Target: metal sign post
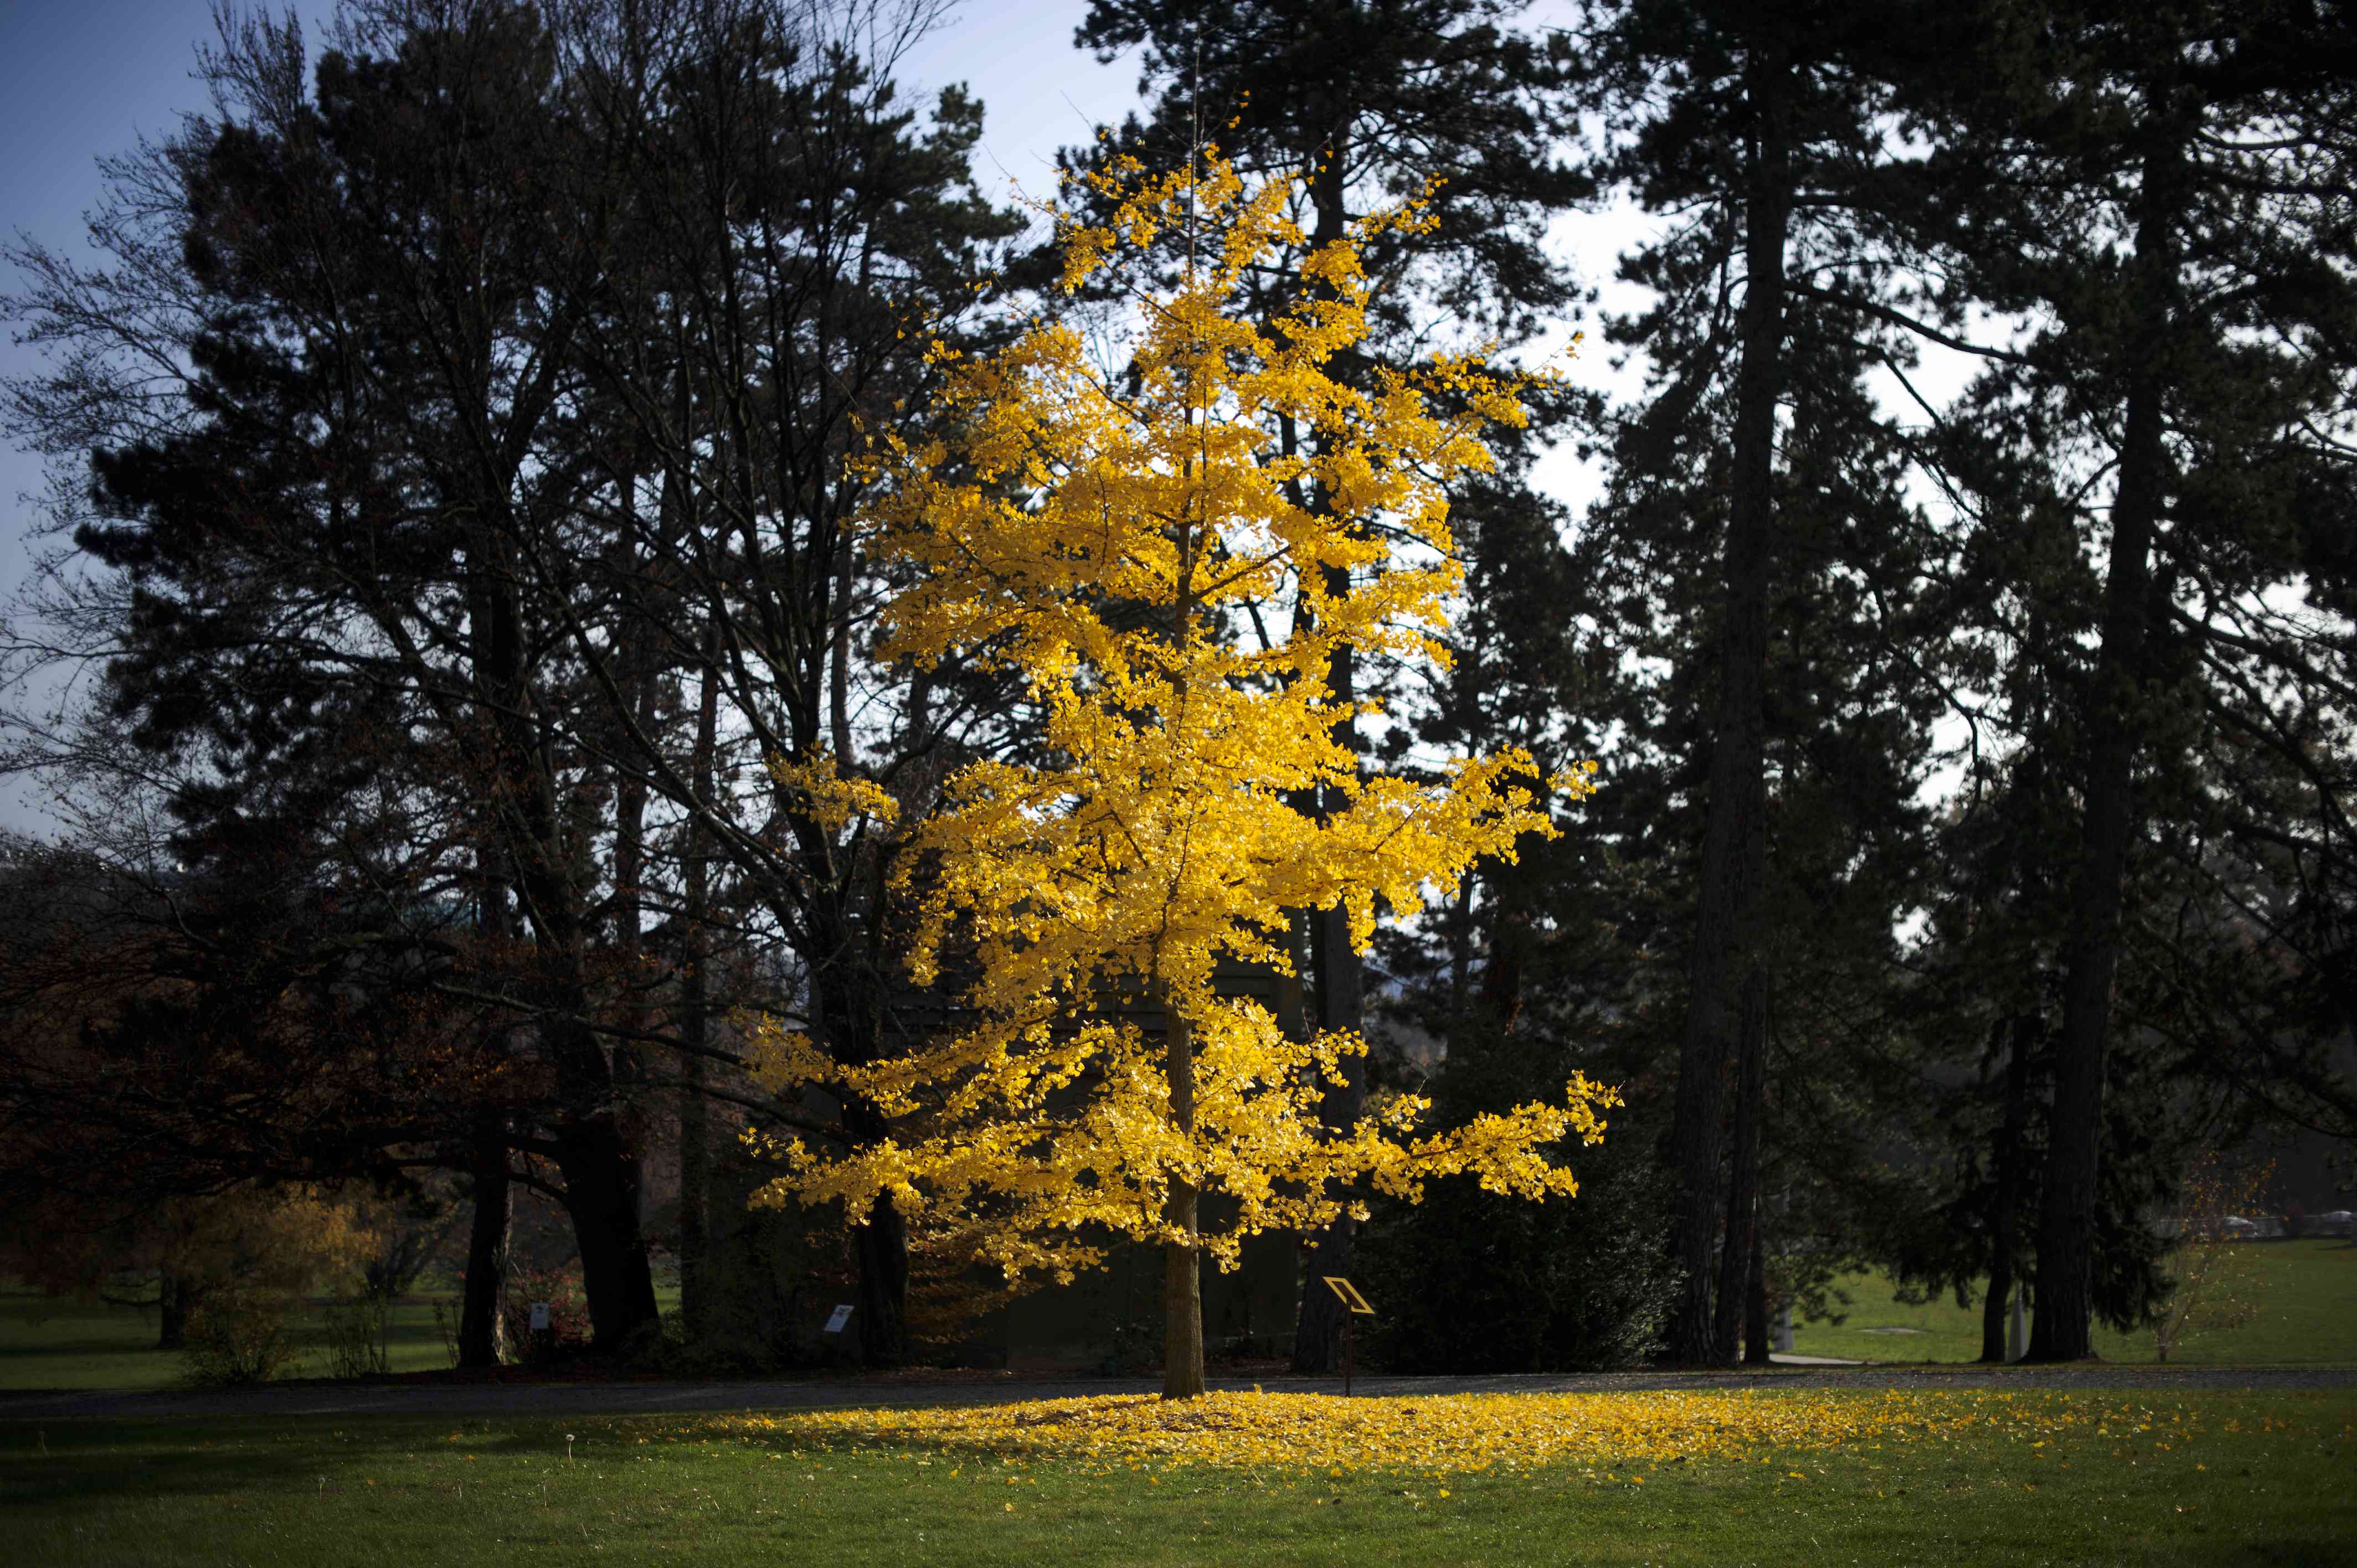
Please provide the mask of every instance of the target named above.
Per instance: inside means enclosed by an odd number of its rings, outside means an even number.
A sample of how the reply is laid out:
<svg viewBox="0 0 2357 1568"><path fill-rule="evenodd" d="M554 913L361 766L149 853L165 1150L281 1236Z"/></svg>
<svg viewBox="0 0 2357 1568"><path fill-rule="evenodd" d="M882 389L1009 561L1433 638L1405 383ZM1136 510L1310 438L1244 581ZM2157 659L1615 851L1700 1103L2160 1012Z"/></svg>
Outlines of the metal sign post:
<svg viewBox="0 0 2357 1568"><path fill-rule="evenodd" d="M1351 1396L1355 1367L1355 1320L1358 1316L1374 1316L1373 1309L1346 1277L1338 1276L1321 1276L1328 1286L1347 1309L1343 1330L1343 1366L1346 1397Z"/></svg>

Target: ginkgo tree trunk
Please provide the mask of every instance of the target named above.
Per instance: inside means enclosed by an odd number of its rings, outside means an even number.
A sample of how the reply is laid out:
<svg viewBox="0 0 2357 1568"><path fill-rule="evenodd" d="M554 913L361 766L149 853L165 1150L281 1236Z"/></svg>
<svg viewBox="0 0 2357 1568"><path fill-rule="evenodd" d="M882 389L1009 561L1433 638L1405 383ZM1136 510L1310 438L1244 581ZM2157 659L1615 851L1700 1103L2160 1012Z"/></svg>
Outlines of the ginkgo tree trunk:
<svg viewBox="0 0 2357 1568"><path fill-rule="evenodd" d="M918 662L978 657L1020 671L1047 718L1038 762L978 761L952 781L942 811L912 828L915 981L963 983L957 1025L889 1059L849 1069L790 1032L757 1029L756 1058L771 1086L854 1093L894 1120L895 1136L860 1148L779 1144L786 1170L760 1196L871 1212L876 1200L964 1236L1008 1274L1069 1278L1125 1238L1166 1249L1166 1397L1203 1391L1200 1260L1233 1268L1244 1237L1271 1228L1315 1232L1340 1217L1350 1183L1413 1199L1430 1177L1469 1173L1489 1188L1540 1200L1577 1191L1552 1146L1600 1137L1611 1091L1576 1077L1562 1099L1429 1131L1422 1098L1393 1096L1347 1131L1320 1122L1319 1093L1366 1045L1355 1033L1293 1039L1263 1006L1214 987L1223 961L1291 971L1288 911L1341 905L1362 948L1382 908L1416 909L1419 892L1554 826L1550 805L1584 796L1594 767L1542 779L1523 753L1451 760L1435 783L1357 776L1325 678L1336 648L1432 660L1458 576L1448 553L1447 482L1490 461L1483 428L1523 419L1513 379L1465 359L1345 386L1327 367L1362 338L1370 293L1359 248L1383 227L1429 221L1411 202L1313 253L1308 294L1271 326L1243 317L1242 282L1275 244L1302 244L1282 181L1251 191L1216 155L1159 177L1125 160L1096 175L1117 209L1105 228L1065 227L1066 284L1144 278L1154 236L1184 224L1199 259L1169 294L1139 284L1126 360L1103 363L1070 326L1041 320L999 353L969 360L940 349L951 437L917 448L877 446L872 547L907 567L911 585L888 607L888 653ZM891 800L873 783L804 768L780 781L840 812L888 816ZM1291 804L1313 788L1344 806L1316 819ZM1320 435L1283 454L1274 433L1286 419Z"/></svg>

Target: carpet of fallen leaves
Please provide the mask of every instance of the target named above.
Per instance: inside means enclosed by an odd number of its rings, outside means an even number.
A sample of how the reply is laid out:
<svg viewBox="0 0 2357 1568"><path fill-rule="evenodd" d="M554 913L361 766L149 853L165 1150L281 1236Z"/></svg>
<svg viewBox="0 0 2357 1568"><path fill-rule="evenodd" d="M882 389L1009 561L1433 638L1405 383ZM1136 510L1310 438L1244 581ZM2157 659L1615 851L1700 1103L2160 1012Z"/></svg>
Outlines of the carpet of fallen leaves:
<svg viewBox="0 0 2357 1568"><path fill-rule="evenodd" d="M1119 1466L1309 1467L1339 1475L1374 1471L1500 1472L1552 1465L1653 1466L1690 1460L1765 1461L1771 1455L1949 1444L2018 1445L2028 1458L2060 1457L2063 1449L2130 1457L2184 1450L2212 1428L2195 1405L2141 1402L2133 1394L1974 1392L1760 1393L1742 1391L1459 1395L1351 1400L1252 1391L1172 1403L1149 1395L1112 1395L989 1405L700 1417L666 1434L688 1441L734 1438L771 1445L872 1445L1009 1458L1066 1459ZM2292 1434L2291 1425L2268 1417L2259 1423L2228 1420L2220 1430Z"/></svg>

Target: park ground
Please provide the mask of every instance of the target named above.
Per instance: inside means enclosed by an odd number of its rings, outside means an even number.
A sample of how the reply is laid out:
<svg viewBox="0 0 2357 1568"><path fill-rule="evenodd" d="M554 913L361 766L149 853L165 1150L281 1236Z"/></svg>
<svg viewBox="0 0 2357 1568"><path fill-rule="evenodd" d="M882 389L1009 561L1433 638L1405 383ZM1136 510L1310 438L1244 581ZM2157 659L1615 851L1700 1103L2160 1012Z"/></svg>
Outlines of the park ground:
<svg viewBox="0 0 2357 1568"><path fill-rule="evenodd" d="M2185 1366L2357 1367L2357 1245L2341 1239L2251 1242L2237 1250L2257 1315L2242 1327L2197 1336L2170 1359ZM169 1387L183 1377L180 1358L154 1348L155 1321L141 1310L0 1288L0 1416L12 1392L60 1390L140 1390ZM1888 1279L1856 1273L1837 1283L1847 1300L1841 1323L1803 1323L1795 1330L1796 1353L1897 1366L1970 1363L1980 1354L1980 1312L1945 1298L1918 1305L1899 1301ZM452 1358L441 1325L455 1326L456 1290L447 1286L404 1298L393 1311L389 1362L396 1374L447 1369ZM2107 1365L2148 1366L2157 1359L2151 1333L2121 1334L2098 1328L2097 1350ZM296 1379L326 1377L328 1361L324 1329L310 1321L296 1326L299 1358L288 1375Z"/></svg>
<svg viewBox="0 0 2357 1568"><path fill-rule="evenodd" d="M2181 1369L2130 1362L2049 1373L1942 1367L1977 1350L1976 1319L1953 1308L1857 1303L1838 1334L1908 1343L1882 1367L1770 1376L1432 1382L1378 1379L1345 1401L1332 1385L1232 1386L1202 1404L1168 1407L1142 1391L1084 1382L1028 1388L994 1380L705 1387L702 1401L737 1407L654 1411L690 1390L647 1385L517 1388L291 1385L262 1391L242 1414L188 1393L136 1393L137 1352L108 1338L104 1317L51 1316L30 1334L31 1305L8 1300L8 1393L0 1394L0 1505L10 1522L9 1561L40 1564L433 1563L604 1562L987 1563L2357 1563L2357 1248L2302 1241L2264 1250L2285 1273L2266 1319L2188 1349ZM1802 1349L1839 1355L1848 1343L1803 1331Z"/></svg>
<svg viewBox="0 0 2357 1568"><path fill-rule="evenodd" d="M72 1565L603 1563L2347 1563L2357 1559L2357 1389L2241 1391L2205 1382L2176 1388L1884 1391L1869 1388L1359 1397L1235 1391L1178 1408L1139 1392L1023 1402L658 1415L218 1417L194 1420L0 1422L0 1494L16 1563Z"/></svg>

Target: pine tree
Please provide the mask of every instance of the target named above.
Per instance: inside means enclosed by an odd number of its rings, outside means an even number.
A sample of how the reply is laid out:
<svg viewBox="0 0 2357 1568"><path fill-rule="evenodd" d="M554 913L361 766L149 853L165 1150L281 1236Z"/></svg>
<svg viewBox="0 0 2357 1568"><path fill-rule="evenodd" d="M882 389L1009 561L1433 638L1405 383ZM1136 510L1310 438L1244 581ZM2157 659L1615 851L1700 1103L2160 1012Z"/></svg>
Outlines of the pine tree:
<svg viewBox="0 0 2357 1568"><path fill-rule="evenodd" d="M2265 700L2232 668L2251 656L2297 691L2330 679L2330 644L2286 628L2265 596L2307 558L2320 499L2348 494L2346 456L2315 433L2342 407L2350 295L2347 224L2337 199L2351 181L2345 113L2354 43L2345 13L2293 1L2253 5L2061 5L1990 19L1982 65L1950 78L1942 111L1957 199L1959 285L1987 306L2030 314L2034 337L2009 363L2011 394L2040 409L2098 499L2084 528L2101 581L2097 651L2076 702L2085 740L2070 762L2081 805L2070 866L2053 1111L2038 1239L2038 1360L2088 1357L2114 1026L2127 891L2156 823L2190 820L2187 780L2171 767L2212 721L2254 738L2268 736Z"/></svg>
<svg viewBox="0 0 2357 1568"><path fill-rule="evenodd" d="M1909 364L1912 353L1879 314L1908 239L1879 122L1893 102L1890 17L1810 7L1635 3L1588 5L1570 42L1582 101L1603 117L1611 143L1601 170L1652 210L1678 214L1663 239L1623 259L1622 276L1652 289L1657 303L1611 333L1648 354L1654 381L1647 402L1614 429L1615 481L1582 555L1609 606L1600 622L1667 670L1631 711L1658 758L1684 751L1693 773L1654 785L1652 815L1631 831L1669 846L1699 838L1682 940L1686 971L1668 1157L1679 1186L1672 1247L1685 1279L1668 1337L1671 1359L1698 1364L1727 1356L1748 1229L1753 1231L1770 1017L1800 996L1832 997L1822 983L1797 983L1805 942L1870 993L1908 853L1907 800L1921 761L1922 689L1902 650L1917 635L1908 561L1924 547L1900 487L1896 440L1860 384L1869 366ZM1667 812L1697 784L1704 807L1698 832L1670 831ZM1679 714L1708 713L1691 735L1674 736ZM1809 921L1769 920L1782 907L1810 907ZM1738 1158L1723 1176L1730 1118Z"/></svg>

